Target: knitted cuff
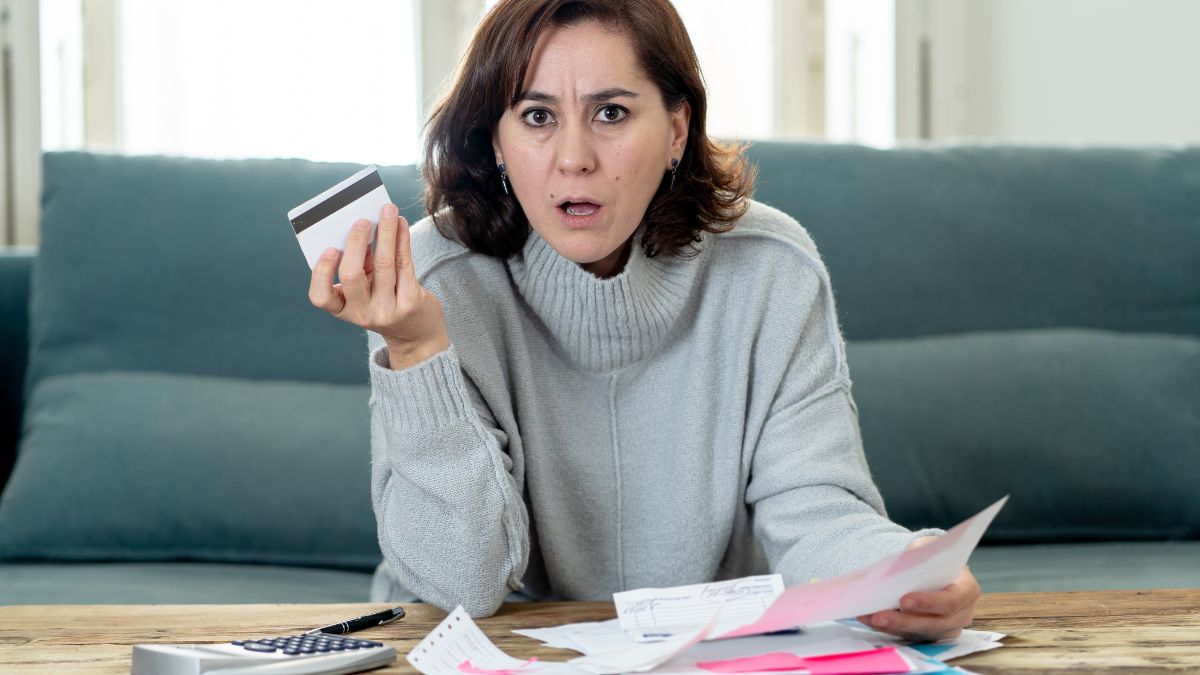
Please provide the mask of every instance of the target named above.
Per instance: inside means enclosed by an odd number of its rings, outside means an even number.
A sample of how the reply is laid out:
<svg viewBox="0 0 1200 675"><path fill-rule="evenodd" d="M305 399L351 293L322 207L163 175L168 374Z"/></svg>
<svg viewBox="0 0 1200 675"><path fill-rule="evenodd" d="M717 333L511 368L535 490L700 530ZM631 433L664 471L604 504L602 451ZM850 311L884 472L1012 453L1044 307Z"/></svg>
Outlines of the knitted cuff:
<svg viewBox="0 0 1200 675"><path fill-rule="evenodd" d="M456 352L451 344L449 348L414 366L398 371L390 369L387 346L378 347L370 354L369 367L372 389L371 406L382 413L385 421L390 427L409 429L420 428L427 429L448 427L469 420L473 411L467 387Z"/></svg>

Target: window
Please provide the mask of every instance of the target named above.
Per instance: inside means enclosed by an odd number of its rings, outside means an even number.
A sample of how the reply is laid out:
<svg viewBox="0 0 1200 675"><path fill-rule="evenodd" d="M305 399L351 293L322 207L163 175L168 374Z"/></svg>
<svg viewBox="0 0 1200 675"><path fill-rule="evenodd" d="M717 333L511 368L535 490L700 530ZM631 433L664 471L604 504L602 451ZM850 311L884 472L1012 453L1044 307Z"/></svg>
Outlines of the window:
<svg viewBox="0 0 1200 675"><path fill-rule="evenodd" d="M421 107L417 84L417 37L414 0L253 0L121 0L113 18L111 77L87 80L87 115L109 108L113 116L111 149L129 153L175 154L203 157L300 157L314 160L390 164L414 163L418 153ZM102 68L93 44L82 57L78 2L42 0L44 29L54 34L43 46L43 101L44 145L48 148L82 146L78 120L79 63ZM104 29L88 25L87 36Z"/></svg>

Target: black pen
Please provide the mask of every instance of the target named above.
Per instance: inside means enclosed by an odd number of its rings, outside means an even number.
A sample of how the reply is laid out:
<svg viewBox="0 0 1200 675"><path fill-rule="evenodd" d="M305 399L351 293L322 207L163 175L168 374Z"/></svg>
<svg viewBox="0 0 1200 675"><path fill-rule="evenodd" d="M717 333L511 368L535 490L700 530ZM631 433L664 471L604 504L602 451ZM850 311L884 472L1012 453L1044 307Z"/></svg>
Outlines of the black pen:
<svg viewBox="0 0 1200 675"><path fill-rule="evenodd" d="M388 623L399 619L405 616L405 611L401 606L391 609L358 617L342 622L308 631L304 634L316 634L320 633L333 634L344 634Z"/></svg>

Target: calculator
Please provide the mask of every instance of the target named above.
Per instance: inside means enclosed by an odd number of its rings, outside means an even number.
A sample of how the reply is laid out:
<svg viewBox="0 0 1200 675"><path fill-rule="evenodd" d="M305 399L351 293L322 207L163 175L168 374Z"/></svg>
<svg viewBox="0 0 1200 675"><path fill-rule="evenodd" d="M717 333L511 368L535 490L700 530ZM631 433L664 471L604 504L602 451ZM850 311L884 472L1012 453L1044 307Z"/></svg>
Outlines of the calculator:
<svg viewBox="0 0 1200 675"><path fill-rule="evenodd" d="M137 644L133 646L131 675L198 675L206 673L225 675L332 675L361 672L388 665L396 660L395 649L381 642L323 633L255 638L216 644Z"/></svg>

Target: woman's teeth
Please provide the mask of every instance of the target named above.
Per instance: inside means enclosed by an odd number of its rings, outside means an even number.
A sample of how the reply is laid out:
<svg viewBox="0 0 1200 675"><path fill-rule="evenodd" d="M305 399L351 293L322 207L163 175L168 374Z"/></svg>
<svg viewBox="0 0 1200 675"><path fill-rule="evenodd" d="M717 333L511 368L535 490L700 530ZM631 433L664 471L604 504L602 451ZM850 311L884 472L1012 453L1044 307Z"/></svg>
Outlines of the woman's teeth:
<svg viewBox="0 0 1200 675"><path fill-rule="evenodd" d="M569 203L564 206L566 212L571 215L580 216L586 216L594 214L598 208L597 205L586 203Z"/></svg>

